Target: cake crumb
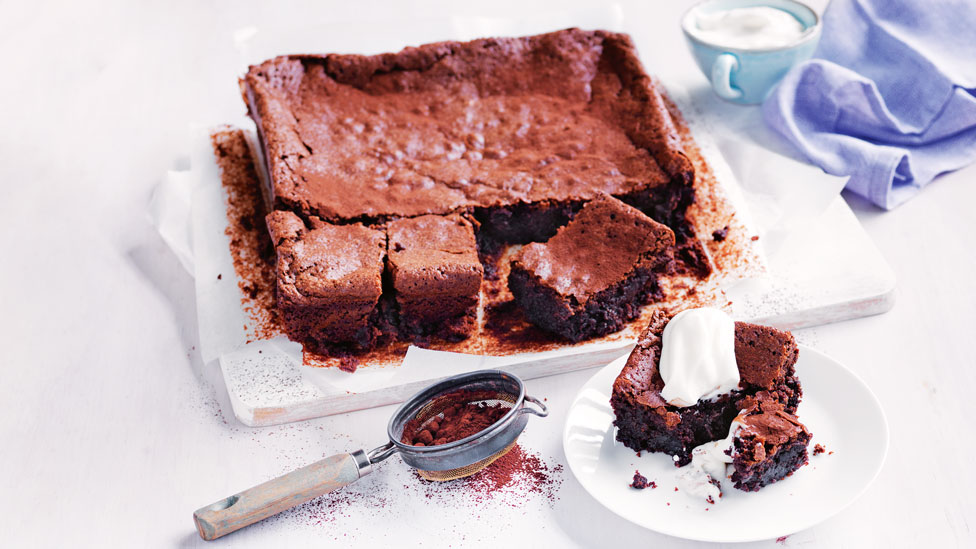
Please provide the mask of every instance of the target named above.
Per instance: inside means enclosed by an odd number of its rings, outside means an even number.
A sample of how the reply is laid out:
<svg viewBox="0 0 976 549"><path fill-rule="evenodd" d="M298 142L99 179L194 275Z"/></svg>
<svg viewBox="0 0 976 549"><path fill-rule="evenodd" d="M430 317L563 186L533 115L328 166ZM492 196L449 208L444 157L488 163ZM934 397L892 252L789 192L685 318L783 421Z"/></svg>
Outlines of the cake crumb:
<svg viewBox="0 0 976 549"><path fill-rule="evenodd" d="M757 235L751 237L751 241L757 241L759 240L759 236Z"/></svg>
<svg viewBox="0 0 976 549"><path fill-rule="evenodd" d="M780 544L784 544L786 540L787 540L789 536L787 534L786 536L782 536L776 539L776 543Z"/></svg>
<svg viewBox="0 0 976 549"><path fill-rule="evenodd" d="M813 456L816 456L825 453L826 451L825 447L821 444L817 443L814 447L814 449L812 453ZM834 452L830 452L831 454Z"/></svg>
<svg viewBox="0 0 976 549"><path fill-rule="evenodd" d="M218 274L217 276L217 280L222 280L222 274Z"/></svg>
<svg viewBox="0 0 976 549"><path fill-rule="evenodd" d="M646 488L650 488L653 489L657 487L656 483L652 481L649 482L646 477L640 474L638 470L635 470L634 476L632 482L629 486L635 489L642 490Z"/></svg>
<svg viewBox="0 0 976 549"><path fill-rule="evenodd" d="M721 229L714 231L712 235L713 240L717 242L721 242L725 240L728 234L729 230L729 226L727 225Z"/></svg>

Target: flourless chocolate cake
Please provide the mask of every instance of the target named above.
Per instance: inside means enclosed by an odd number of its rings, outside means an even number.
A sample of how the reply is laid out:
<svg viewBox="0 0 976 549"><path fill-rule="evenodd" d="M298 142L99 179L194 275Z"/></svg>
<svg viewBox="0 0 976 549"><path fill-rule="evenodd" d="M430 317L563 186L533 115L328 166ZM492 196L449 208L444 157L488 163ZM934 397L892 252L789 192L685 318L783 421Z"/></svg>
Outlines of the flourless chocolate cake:
<svg viewBox="0 0 976 549"><path fill-rule="evenodd" d="M636 451L662 452L674 456L677 466L690 463L692 450L699 445L727 437L732 421L744 407L757 398L781 405L783 413L794 414L802 395L802 389L794 371L794 365L798 357L798 348L792 335L773 328L741 322L735 322L735 357L740 377L739 388L710 400L701 400L695 405L684 407L671 406L661 396L664 383L658 370L662 346L662 334L670 318L666 313L657 312L653 316L612 387L611 404L616 417L614 423L617 428L617 440Z"/></svg>
<svg viewBox="0 0 976 549"><path fill-rule="evenodd" d="M477 311L484 268L479 261L473 224L459 215L441 216L429 215L392 221L388 227L388 252L390 273L398 307L401 332L406 338L431 335L450 340L465 339L476 328Z"/></svg>
<svg viewBox="0 0 976 549"><path fill-rule="evenodd" d="M292 339L370 347L395 316L401 338L415 340L432 336L460 340L471 332L477 313L476 280L498 277L498 260L506 245L547 241L591 201L608 194L669 227L674 251L701 250L685 215L694 198L694 166L681 147L675 124L655 83L646 75L627 34L570 29L536 36L428 44L382 55L287 55L251 67L240 83L250 116L254 119L268 175L264 191L274 221L311 228L298 236L279 237L278 305ZM577 316L566 326L546 327L575 341L617 330L657 293L643 258L617 297L598 298L604 318ZM476 268L467 232L462 254L419 259L433 250L422 236L394 243L392 234L421 220L463 219L469 220L483 265ZM314 296L295 285L302 272L289 272L287 262L303 261L310 268L359 257L390 230L389 256L381 255L347 284L316 284ZM321 235L347 239L343 246L302 247L303 240ZM703 277L711 267L697 254L692 269ZM660 225L644 223L654 235L662 234Z"/></svg>
<svg viewBox="0 0 976 549"><path fill-rule="evenodd" d="M639 315L643 303L661 297L656 278L671 264L674 234L668 227L654 221L636 209L608 195L600 195L585 205L572 221L546 242L526 244L512 260L508 284L516 302L529 320L538 326L574 341L611 333Z"/></svg>
<svg viewBox="0 0 976 549"><path fill-rule="evenodd" d="M374 222L397 218L467 211L476 214L486 231L509 243L548 239L580 205L602 191L632 203L667 225L680 225L693 198L693 167L678 144L675 128L658 91L641 66L630 38L622 34L571 29L537 36L436 43L382 55L295 55L278 57L251 68L242 80L243 93L257 125L270 173L269 197L274 207L333 222Z"/></svg>

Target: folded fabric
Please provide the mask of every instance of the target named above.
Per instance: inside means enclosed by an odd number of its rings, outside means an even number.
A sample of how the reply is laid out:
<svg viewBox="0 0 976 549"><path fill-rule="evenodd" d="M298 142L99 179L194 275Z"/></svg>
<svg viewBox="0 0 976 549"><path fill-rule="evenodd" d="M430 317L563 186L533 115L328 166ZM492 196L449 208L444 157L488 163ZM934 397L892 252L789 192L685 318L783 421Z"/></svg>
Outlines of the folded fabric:
<svg viewBox="0 0 976 549"><path fill-rule="evenodd" d="M815 58L792 69L762 105L764 121L798 147L813 162L832 175L850 175L847 188L888 210L908 200L940 173L958 169L976 160L976 2L969 0L942 0L935 2L900 0L832 0L823 16L823 32Z"/></svg>

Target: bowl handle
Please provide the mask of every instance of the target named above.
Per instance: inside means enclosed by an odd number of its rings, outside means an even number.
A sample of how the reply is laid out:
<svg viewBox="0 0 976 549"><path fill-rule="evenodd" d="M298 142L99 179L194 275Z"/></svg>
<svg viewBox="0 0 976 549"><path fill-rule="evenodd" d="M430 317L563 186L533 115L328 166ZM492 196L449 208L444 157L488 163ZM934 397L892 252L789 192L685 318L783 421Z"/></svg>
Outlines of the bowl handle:
<svg viewBox="0 0 976 549"><path fill-rule="evenodd" d="M532 408L524 406L518 410L518 414L530 413L542 417L548 416L548 408L542 402L535 398L525 394L524 400L537 406L539 409Z"/></svg>
<svg viewBox="0 0 976 549"><path fill-rule="evenodd" d="M736 56L730 53L723 53L717 57L712 66L711 75L711 83L714 90L721 98L728 100L735 100L741 98L743 91L732 86L731 81L732 72L738 69L739 64Z"/></svg>

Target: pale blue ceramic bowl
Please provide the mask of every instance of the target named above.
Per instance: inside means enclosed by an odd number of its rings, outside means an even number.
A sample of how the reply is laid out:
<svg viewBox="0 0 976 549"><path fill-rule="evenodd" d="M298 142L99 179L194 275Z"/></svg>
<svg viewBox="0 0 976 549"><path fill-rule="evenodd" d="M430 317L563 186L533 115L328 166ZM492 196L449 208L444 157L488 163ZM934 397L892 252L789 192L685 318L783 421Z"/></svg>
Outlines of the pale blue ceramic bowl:
<svg viewBox="0 0 976 549"><path fill-rule="evenodd" d="M698 65L710 82L716 94L729 101L742 104L760 104L775 85L794 65L810 58L817 46L821 33L821 25L819 17L815 11L801 2L790 0L706 0L690 8L682 18L682 28L687 42ZM727 47L707 42L694 35L690 30L695 23L694 13L709 13L737 8L764 6L781 9L793 15L805 28L803 34L793 43L783 47L760 49L744 49Z"/></svg>

